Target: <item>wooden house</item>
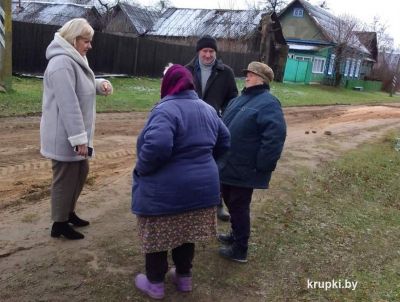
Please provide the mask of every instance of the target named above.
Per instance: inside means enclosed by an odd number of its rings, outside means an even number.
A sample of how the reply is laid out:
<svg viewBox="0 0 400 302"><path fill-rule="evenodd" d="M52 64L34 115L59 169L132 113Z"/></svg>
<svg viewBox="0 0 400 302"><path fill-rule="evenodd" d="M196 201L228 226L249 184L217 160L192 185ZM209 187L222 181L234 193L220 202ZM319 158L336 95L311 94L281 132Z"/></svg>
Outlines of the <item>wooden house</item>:
<svg viewBox="0 0 400 302"><path fill-rule="evenodd" d="M114 7L110 17L110 20L108 21L104 31L107 32L126 36L130 36L134 37L141 36L145 34L152 28L154 24L158 19L161 14L157 11L151 10L128 4L128 3L121 2Z"/></svg>
<svg viewBox="0 0 400 302"><path fill-rule="evenodd" d="M340 38L340 30L337 25L341 23L341 19L335 16L328 11L318 6L313 5L305 0L294 0L287 5L279 14L279 18L285 38L289 46L288 59L285 71L285 80L292 81L330 83L334 81L335 73L337 68L335 68L336 52L337 46L341 43ZM371 51L374 46L366 47L360 40L362 34L353 33L347 42L348 48L352 50L346 53L346 57L341 58L341 65L338 71L341 75L343 80L350 79L362 79L371 72L372 66L376 59ZM299 70L302 74L294 74Z"/></svg>
<svg viewBox="0 0 400 302"><path fill-rule="evenodd" d="M95 30L101 29L101 16L96 7L90 5L70 3L47 2L37 1L12 1L12 20L27 23L28 23L63 26L68 21L74 18L86 18Z"/></svg>

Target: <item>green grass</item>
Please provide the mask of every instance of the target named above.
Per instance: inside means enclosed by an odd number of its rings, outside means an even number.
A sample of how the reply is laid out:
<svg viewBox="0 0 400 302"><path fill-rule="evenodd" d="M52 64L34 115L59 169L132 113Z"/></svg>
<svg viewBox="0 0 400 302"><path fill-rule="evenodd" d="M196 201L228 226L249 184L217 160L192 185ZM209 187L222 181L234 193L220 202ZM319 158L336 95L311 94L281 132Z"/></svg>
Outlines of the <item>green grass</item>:
<svg viewBox="0 0 400 302"><path fill-rule="evenodd" d="M114 94L106 97L102 96L97 96L97 108L98 112L123 111L147 111L153 107L156 102L160 99L160 79L144 78L137 78L114 78L108 79L112 82L114 90Z"/></svg>
<svg viewBox="0 0 400 302"><path fill-rule="evenodd" d="M274 82L271 86L271 92L279 98L283 106L321 105L344 104L370 104L400 101L400 96L390 97L388 93L382 92L354 91L349 89L332 87L323 85L304 85L289 83L280 83Z"/></svg>
<svg viewBox="0 0 400 302"><path fill-rule="evenodd" d="M395 102L400 101L400 96L390 97L388 93L378 92L354 91L342 88L338 88L320 85L304 85L274 82L271 86L271 92L279 98L283 106L323 105L340 104L366 104ZM103 112L128 111L149 111L160 98L160 79L144 78L136 77L134 78L109 78L114 87L114 94L108 97L100 96L97 97L97 112ZM7 116L40 114L41 110L42 84L42 79L13 77L13 90L7 93L0 93L0 116ZM237 79L239 90L243 88L244 84L243 79Z"/></svg>
<svg viewBox="0 0 400 302"><path fill-rule="evenodd" d="M41 112L42 81L41 79L33 78L25 78L13 77L12 84L12 91L5 93L0 93L0 116L26 115L31 114L36 114Z"/></svg>
<svg viewBox="0 0 400 302"><path fill-rule="evenodd" d="M269 296L272 301L400 301L400 231L400 202L399 193L400 160L399 153L394 150L394 137L387 137L382 141L348 153L342 158L314 172L304 171L292 179L273 179L281 189L286 186L290 189L279 198L274 195L262 200L262 208L256 218L258 223L253 237L255 257L259 267L258 273L265 280L270 291ZM319 289L307 289L307 279L315 281L347 280L358 282L356 290L340 289L325 290Z"/></svg>

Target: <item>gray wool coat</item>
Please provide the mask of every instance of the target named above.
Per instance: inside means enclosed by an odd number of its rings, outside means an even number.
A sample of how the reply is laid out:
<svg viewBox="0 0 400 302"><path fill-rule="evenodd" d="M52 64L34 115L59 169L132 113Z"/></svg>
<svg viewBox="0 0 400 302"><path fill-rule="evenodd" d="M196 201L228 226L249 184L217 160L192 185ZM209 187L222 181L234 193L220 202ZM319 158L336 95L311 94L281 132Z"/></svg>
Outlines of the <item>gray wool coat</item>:
<svg viewBox="0 0 400 302"><path fill-rule="evenodd" d="M46 57L49 61L44 75L43 84L42 116L40 125L41 153L44 157L60 161L76 161L83 160L84 157L77 155L74 150L74 146L85 144L93 148L93 139L95 127L96 103L96 94L103 94L101 90L101 84L105 81L111 85L107 80L101 79L96 79L93 72L88 65L86 57L81 56L78 51L57 33L56 33L53 40L49 45L46 51Z"/></svg>

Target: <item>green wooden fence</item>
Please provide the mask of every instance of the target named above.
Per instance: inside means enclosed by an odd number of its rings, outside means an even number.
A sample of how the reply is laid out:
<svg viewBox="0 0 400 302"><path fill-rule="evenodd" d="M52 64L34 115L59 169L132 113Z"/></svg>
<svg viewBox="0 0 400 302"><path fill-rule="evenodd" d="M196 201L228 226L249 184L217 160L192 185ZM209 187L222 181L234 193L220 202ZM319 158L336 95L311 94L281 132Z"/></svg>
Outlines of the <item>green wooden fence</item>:
<svg viewBox="0 0 400 302"><path fill-rule="evenodd" d="M345 85L346 88L350 89L354 89L358 87L362 87L364 91L381 91L382 87L382 82L380 81L368 81L352 79L347 79Z"/></svg>

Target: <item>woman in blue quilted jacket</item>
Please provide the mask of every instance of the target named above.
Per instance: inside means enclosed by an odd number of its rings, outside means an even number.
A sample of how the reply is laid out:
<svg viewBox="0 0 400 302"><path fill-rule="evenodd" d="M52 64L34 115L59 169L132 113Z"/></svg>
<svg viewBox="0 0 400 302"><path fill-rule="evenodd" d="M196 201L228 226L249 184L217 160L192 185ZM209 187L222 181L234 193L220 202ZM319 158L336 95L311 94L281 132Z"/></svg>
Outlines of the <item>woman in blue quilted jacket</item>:
<svg viewBox="0 0 400 302"><path fill-rule="evenodd" d="M132 202L132 212L137 215L139 235L145 257L146 274L138 274L135 280L136 287L152 298L159 299L164 298L164 279L168 270L167 253L172 249L172 258L175 266L170 273L178 291L192 291L192 278L191 271L195 248L195 242L207 240L216 236L216 207L219 203L220 193L218 168L215 160L228 150L230 139L228 130L216 113L215 109L200 99L194 90L192 74L184 67L176 64L169 67L166 71L162 81L160 102L152 109L147 122L137 140L137 160L133 175Z"/></svg>

